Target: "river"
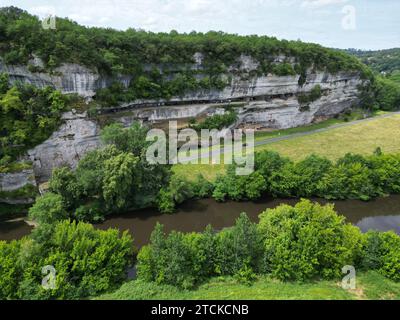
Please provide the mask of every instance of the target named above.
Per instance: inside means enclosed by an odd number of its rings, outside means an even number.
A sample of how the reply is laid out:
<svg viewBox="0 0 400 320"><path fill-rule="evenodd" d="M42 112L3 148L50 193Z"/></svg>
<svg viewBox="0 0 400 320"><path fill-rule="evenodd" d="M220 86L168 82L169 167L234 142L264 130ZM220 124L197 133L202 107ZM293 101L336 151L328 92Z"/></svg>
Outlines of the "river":
<svg viewBox="0 0 400 320"><path fill-rule="evenodd" d="M241 212L246 212L253 221L257 222L259 214L267 208L273 208L283 203L294 205L299 199L266 199L250 202L233 202L219 203L211 199L206 199L189 201L180 206L176 213L170 215L158 213L156 209L146 209L118 215L109 216L107 220L100 224L95 224L98 229L106 229L111 227L130 231L134 238L136 247L140 247L147 243L156 223L159 222L164 225L166 233L172 230L187 232L202 231L209 223L216 229L232 226ZM372 229L383 231L393 230L400 234L400 195L394 195L384 198L380 198L367 202L355 200L337 201L330 201L318 199L310 199L324 204L330 202L335 204L336 211L346 217L348 221L359 227L364 232ZM7 240L18 239L28 234L32 229L22 221L14 221L12 222L0 222L0 240Z"/></svg>

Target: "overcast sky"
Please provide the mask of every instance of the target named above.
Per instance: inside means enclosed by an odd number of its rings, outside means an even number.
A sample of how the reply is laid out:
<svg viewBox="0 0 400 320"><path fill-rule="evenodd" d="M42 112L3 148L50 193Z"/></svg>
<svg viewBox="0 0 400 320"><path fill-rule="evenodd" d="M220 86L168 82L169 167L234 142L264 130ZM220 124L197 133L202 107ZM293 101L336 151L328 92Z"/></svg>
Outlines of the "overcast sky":
<svg viewBox="0 0 400 320"><path fill-rule="evenodd" d="M68 0L64 1L26 0L0 0L0 6L17 6L42 17L49 13L72 19L83 25L109 27L123 30L131 27L154 31L169 31L173 29L181 32L219 30L231 33L269 35L284 39L299 39L306 41L319 43L326 46L340 48L379 49L400 47L400 0L97 0Z"/></svg>

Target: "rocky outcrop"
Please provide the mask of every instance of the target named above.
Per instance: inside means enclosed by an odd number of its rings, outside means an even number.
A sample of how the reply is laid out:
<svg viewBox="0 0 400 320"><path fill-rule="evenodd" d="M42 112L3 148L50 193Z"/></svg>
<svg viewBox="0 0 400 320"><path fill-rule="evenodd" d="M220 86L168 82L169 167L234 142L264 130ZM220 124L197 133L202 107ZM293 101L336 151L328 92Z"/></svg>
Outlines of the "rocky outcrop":
<svg viewBox="0 0 400 320"><path fill-rule="evenodd" d="M150 122L180 119L211 115L221 111L220 104L232 102L241 103L236 107L239 117L235 126L259 128L289 128L308 124L314 121L331 117L349 108L358 102L358 87L363 83L357 72L342 72L334 74L309 70L304 85L299 85L299 75L287 76L267 75L257 76L258 63L248 56L242 55L236 64L230 67L224 77L231 79L230 84L222 90L202 90L188 93L182 97L175 97L168 101L138 101L115 107L112 114L101 116L111 117L128 127L135 119ZM63 116L64 123L48 140L28 152L28 157L33 163L35 174L40 181L48 179L53 168L65 165L74 168L79 160L87 152L100 146L99 125L84 114L69 112ZM113 79L99 75L96 71L74 64L64 64L52 74L30 72L27 66L8 66L0 62L0 71L9 73L11 81L23 81L39 86L51 85L66 93L76 93L85 97L92 97L96 89L108 86ZM298 100L299 95L310 92L316 85L320 86L322 93L321 98L307 104L301 104ZM184 67L197 71L201 75L203 56L199 53L194 56L194 65ZM283 62L294 64L294 58L279 56L271 60L273 64ZM120 76L114 79L128 85L132 76ZM40 60L32 63L40 68ZM151 65L144 67L151 70Z"/></svg>
<svg viewBox="0 0 400 320"><path fill-rule="evenodd" d="M33 169L26 169L18 172L4 173L0 173L0 202L11 204L23 204L32 203L34 200L35 190L37 186Z"/></svg>
<svg viewBox="0 0 400 320"><path fill-rule="evenodd" d="M95 90L108 84L108 80L105 78L101 78L97 72L80 65L74 64L64 64L60 67L55 69L53 73L51 74L40 72L31 72L27 66L22 66L6 65L0 59L0 72L8 73L11 82L18 82L29 83L38 87L51 86L56 88L65 93L76 93L84 97L91 97L95 94ZM36 59L32 65L41 67L42 63Z"/></svg>
<svg viewBox="0 0 400 320"><path fill-rule="evenodd" d="M356 73L342 73L334 75L324 73L308 74L307 83L302 87L298 85L299 76L278 77L273 75L261 77L255 77L250 80L243 80L238 77L232 80L232 85L221 91L197 92L171 101L180 102L180 106L169 106L139 107L135 104L121 106L121 110L130 109L118 116L118 112L112 117L127 126L137 119L152 122L176 119L180 119L211 115L217 112L221 102L242 101L241 107L236 109L239 115L238 126L253 125L258 128L273 128L278 129L294 127L308 124L319 119L329 118L342 112L358 103L358 87L362 82ZM316 85L320 86L322 94L321 98L305 105L299 104L298 95L310 92ZM196 101L212 101L215 103L208 103L196 104Z"/></svg>
<svg viewBox="0 0 400 320"><path fill-rule="evenodd" d="M64 165L74 168L77 164L81 157L89 151L98 148L100 143L99 134L99 126L93 121L88 119L85 112L81 114L73 112L68 112L63 115L64 122L59 129L52 134L50 138L43 143L28 151L28 158L32 161L36 177L41 181L46 180L50 177L52 169L56 167L60 167Z"/></svg>

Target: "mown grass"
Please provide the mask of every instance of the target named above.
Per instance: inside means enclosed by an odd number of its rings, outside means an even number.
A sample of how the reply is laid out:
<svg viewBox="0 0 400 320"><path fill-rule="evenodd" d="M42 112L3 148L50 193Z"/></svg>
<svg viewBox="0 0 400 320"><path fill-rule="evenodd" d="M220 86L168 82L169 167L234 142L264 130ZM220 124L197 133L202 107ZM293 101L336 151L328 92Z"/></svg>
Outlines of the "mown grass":
<svg viewBox="0 0 400 320"><path fill-rule="evenodd" d="M300 160L304 158L308 155L314 153L328 158L334 160L350 152L365 155L371 154L378 146L386 153L395 153L400 151L400 115L394 115L390 117L374 119L370 121L359 123L349 126L337 128L322 132L278 142L256 148L256 150L271 150L276 151L285 156L287 156L294 160Z"/></svg>
<svg viewBox="0 0 400 320"><path fill-rule="evenodd" d="M296 161L301 160L313 153L335 160L349 152L365 155L372 154L380 146L384 153L395 153L400 152L400 115L396 114L388 117L372 119L366 122L357 123L344 127L328 129L328 131L312 133L306 136L298 137L269 144L256 147L255 151L268 150L275 151ZM173 169L175 173L189 178L194 177L201 172L207 179L212 180L219 174L223 173L225 169L224 165L176 165ZM306 132L314 130L319 128L307 126L309 127L289 129L281 131L288 135L288 130L292 133ZM384 114L383 112L377 115Z"/></svg>
<svg viewBox="0 0 400 320"><path fill-rule="evenodd" d="M346 121L339 119L328 119L328 120L318 123L299 127L286 129L276 130L272 131L258 132L255 133L255 141L263 140L265 139L294 134L299 133L307 132L319 129L326 128L327 128L336 124L344 123Z"/></svg>
<svg viewBox="0 0 400 320"><path fill-rule="evenodd" d="M240 284L233 278L215 278L193 290L180 290L172 286L160 285L153 283L148 283L138 280L128 282L124 284L116 291L99 297L99 299L114 300L150 300L154 299L167 300L278 300L338 300L389 299L400 299L400 283L396 283L387 279L375 272L360 273L357 278L357 286L356 290L346 290L341 287L340 281L318 281L306 283L288 282L281 282L270 278L266 276L260 277L251 285Z"/></svg>

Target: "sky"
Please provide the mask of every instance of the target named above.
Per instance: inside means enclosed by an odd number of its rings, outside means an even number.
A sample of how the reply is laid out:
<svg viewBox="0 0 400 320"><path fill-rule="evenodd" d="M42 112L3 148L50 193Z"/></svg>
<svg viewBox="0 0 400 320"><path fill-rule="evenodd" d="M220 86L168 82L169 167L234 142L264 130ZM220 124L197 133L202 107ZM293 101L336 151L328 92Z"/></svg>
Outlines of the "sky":
<svg viewBox="0 0 400 320"><path fill-rule="evenodd" d="M67 0L63 1L27 0L0 0L0 6L17 6L43 18L50 14L71 19L87 26L109 27L121 30L132 28L158 32L167 32L174 30L185 32L197 31L202 32L213 30L245 35L252 34L274 36L280 39L297 40L319 43L325 46L337 48L352 48L373 50L400 47L400 0L394 0L96 0Z"/></svg>

